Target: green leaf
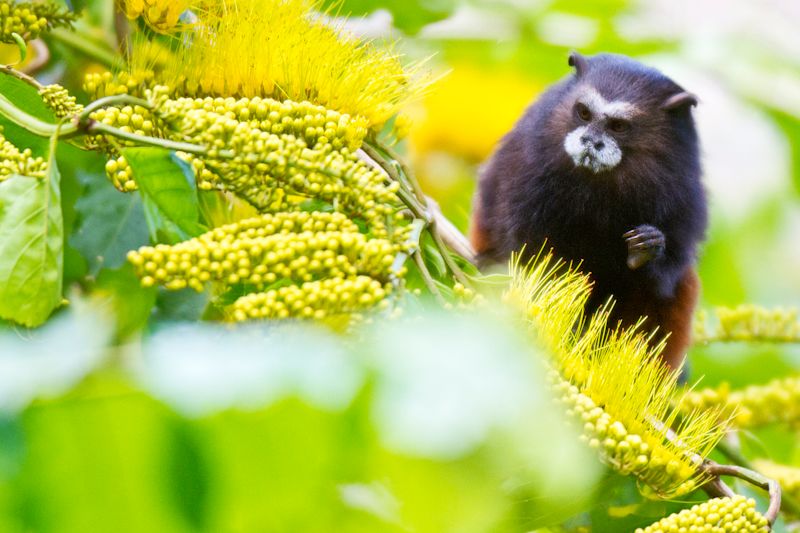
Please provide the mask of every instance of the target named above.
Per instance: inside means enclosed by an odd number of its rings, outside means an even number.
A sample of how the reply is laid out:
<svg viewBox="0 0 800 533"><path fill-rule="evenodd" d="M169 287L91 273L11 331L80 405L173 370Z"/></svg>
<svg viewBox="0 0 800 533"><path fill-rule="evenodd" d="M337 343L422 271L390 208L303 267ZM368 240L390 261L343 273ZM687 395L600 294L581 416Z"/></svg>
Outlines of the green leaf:
<svg viewBox="0 0 800 533"><path fill-rule="evenodd" d="M202 233L206 230L199 222L199 210L197 198L192 182L193 176L187 176L186 167L178 163L170 151L158 148L129 148L122 151L132 170L144 202L145 212L151 232L151 236L160 241L176 242L189 239Z"/></svg>
<svg viewBox="0 0 800 533"><path fill-rule="evenodd" d="M40 179L17 175L0 184L0 316L29 327L41 325L62 301L63 239L63 223L60 201L59 174L54 157L50 157L47 178Z"/></svg>
<svg viewBox="0 0 800 533"><path fill-rule="evenodd" d="M421 248L426 265L438 276L445 276L447 273L447 269L445 261L438 249L430 237L426 235L421 241Z"/></svg>
<svg viewBox="0 0 800 533"><path fill-rule="evenodd" d="M95 275L103 268L116 269L125 263L127 252L148 243L148 232L141 197L135 193L122 193L116 190L104 176L99 174L84 174L81 178L85 185L84 193L76 203L76 207L80 220L77 230L71 239L70 244L81 253L88 262L90 274Z"/></svg>
<svg viewBox="0 0 800 533"><path fill-rule="evenodd" d="M54 114L46 105L34 87L8 74L0 73L0 93L13 103L16 107L41 120L52 123L56 122ZM3 128L3 135L16 146L21 149L30 148L34 156L47 157L49 152L49 140L31 133L0 115L0 124Z"/></svg>

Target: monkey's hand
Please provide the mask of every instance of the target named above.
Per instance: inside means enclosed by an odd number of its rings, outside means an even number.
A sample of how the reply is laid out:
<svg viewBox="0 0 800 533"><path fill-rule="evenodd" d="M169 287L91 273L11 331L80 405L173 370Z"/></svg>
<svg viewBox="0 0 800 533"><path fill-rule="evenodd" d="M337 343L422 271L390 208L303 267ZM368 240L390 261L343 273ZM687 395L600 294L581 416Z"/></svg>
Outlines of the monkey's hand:
<svg viewBox="0 0 800 533"><path fill-rule="evenodd" d="M665 244L665 237L663 233L655 227L647 225L641 225L622 235L626 242L628 251L627 260L627 265L629 269L634 270L638 269L651 261L660 257L664 254Z"/></svg>

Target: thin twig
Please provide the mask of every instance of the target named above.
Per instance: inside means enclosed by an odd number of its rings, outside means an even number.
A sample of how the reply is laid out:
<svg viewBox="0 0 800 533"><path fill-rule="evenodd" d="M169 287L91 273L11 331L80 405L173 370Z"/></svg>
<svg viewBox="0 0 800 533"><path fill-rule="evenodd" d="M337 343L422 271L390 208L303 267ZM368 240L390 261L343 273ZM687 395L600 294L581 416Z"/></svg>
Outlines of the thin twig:
<svg viewBox="0 0 800 533"><path fill-rule="evenodd" d="M715 449L727 457L727 459L736 465L751 470L757 470L733 445L722 440ZM800 504L791 496L783 493L781 501L781 507L793 516L800 516Z"/></svg>
<svg viewBox="0 0 800 533"><path fill-rule="evenodd" d="M475 254L467 240L443 215L437 204L425 195L421 188L412 171L392 149L376 141L377 149L365 142L363 150L372 159L393 179L401 184L401 188L398 194L416 216L423 216L428 224L427 229L433 240L448 269L459 282L466 286L471 286L469 279L451 256L451 249L457 253L467 261L474 264ZM380 152L386 154L392 161L387 161ZM412 203L408 198L413 197L416 201ZM432 204L436 209L430 209ZM404 190L410 187L411 191Z"/></svg>
<svg viewBox="0 0 800 533"><path fill-rule="evenodd" d="M41 39L35 39L29 43L30 48L34 51L33 59L20 70L27 74L32 74L39 71L41 69L50 61L50 52L45 42Z"/></svg>
<svg viewBox="0 0 800 533"><path fill-rule="evenodd" d="M104 107L120 105L137 105L149 109L153 109L149 101L126 94L121 95L117 95L107 96L94 101L86 106L80 114L78 118L83 119L87 118L91 113L96 110Z"/></svg>
<svg viewBox="0 0 800 533"><path fill-rule="evenodd" d="M724 475L737 477L768 491L770 503L767 511L764 516L772 526L780 510L781 504L781 489L778 482L751 469L730 465L721 465L713 461L706 459L695 453L690 453L690 459L696 464L698 469L711 478L702 488L710 497L731 497L736 494L719 478ZM660 420L650 420L656 428L663 431L666 439L680 444L676 434L671 428L665 426Z"/></svg>
<svg viewBox="0 0 800 533"><path fill-rule="evenodd" d="M706 461L705 470L710 474L717 477L722 476L730 476L742 479L749 483L768 491L770 503L768 509L764 515L770 525L774 524L780 510L781 504L781 488L778 482L755 471L741 467L732 465L721 465L712 461Z"/></svg>
<svg viewBox="0 0 800 533"><path fill-rule="evenodd" d="M9 75L18 79L30 85L39 91L43 87L36 79L29 75L8 65L0 65L0 72Z"/></svg>

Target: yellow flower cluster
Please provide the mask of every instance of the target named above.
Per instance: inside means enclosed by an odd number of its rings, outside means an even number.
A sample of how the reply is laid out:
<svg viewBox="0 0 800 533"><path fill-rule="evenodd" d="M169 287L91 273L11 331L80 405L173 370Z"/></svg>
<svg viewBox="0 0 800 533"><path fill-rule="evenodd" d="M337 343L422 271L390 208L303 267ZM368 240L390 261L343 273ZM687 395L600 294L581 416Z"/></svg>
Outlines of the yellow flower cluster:
<svg viewBox="0 0 800 533"><path fill-rule="evenodd" d="M127 94L148 97L155 111L138 106L108 107L91 112L92 119L134 134L167 138L209 147L209 154L202 156L179 154L193 167L200 189L221 189L231 191L262 211L284 211L297 209L296 204L311 198L329 203L353 218L363 219L377 237L387 237L387 217L393 215L400 202L396 195L399 183L387 183L383 174L358 157L356 153L368 131L366 119L337 112L307 102L279 101L267 98L170 98L172 90L165 86L149 87L148 76L113 75L107 72L87 77L83 88L95 96ZM93 142L111 156L106 172L116 187L123 191L135 190L136 185L123 159L103 136L95 136ZM125 146L131 142L117 141Z"/></svg>
<svg viewBox="0 0 800 533"><path fill-rule="evenodd" d="M678 497L694 490L704 480L696 475L696 468L681 455L657 442L652 446L652 434L641 435L629 432L623 423L615 419L587 395L554 371L550 373L549 379L556 395L567 409L567 414L583 424L582 437L592 449L597 450L603 462L611 466L623 474L632 474L650 487L658 487L658 496Z"/></svg>
<svg viewBox="0 0 800 533"><path fill-rule="evenodd" d="M768 533L770 529L767 519L757 511L754 500L739 495L732 497L716 498L671 515L645 528L638 528L635 533L681 533L685 532L710 533L738 533L749 532Z"/></svg>
<svg viewBox="0 0 800 533"><path fill-rule="evenodd" d="M722 414L732 417L732 423L739 428L748 428L761 426L772 423L786 423L794 425L800 424L800 377L788 377L774 380L762 385L751 385L739 390L731 391L729 385L725 383L716 388L709 388L687 393L680 402L680 409L684 412L699 410L718 409Z"/></svg>
<svg viewBox="0 0 800 533"><path fill-rule="evenodd" d="M389 305L385 298L391 291L391 283L383 284L368 276L336 277L273 289L268 291L249 294L236 300L232 306L232 316L235 321L243 321L253 319L311 318L321 320L337 314L351 314L375 307L383 309Z"/></svg>
<svg viewBox="0 0 800 533"><path fill-rule="evenodd" d="M384 280L389 279L393 262L401 247L383 239L369 239L359 231L357 225L341 213L305 212L286 212L275 214L266 214L214 229L196 238L170 246L143 247L128 254L129 261L135 266L143 286L162 285L170 289L181 289L189 286L201 292L206 281L222 281L228 284L247 283L259 290L278 281L308 282L316 279L352 277L361 274Z"/></svg>
<svg viewBox="0 0 800 533"><path fill-rule="evenodd" d="M41 33L55 26L69 26L75 19L75 15L65 8L49 2L16 2L12 0L0 0L0 42L9 43L14 43L13 33L18 34L28 41L36 39Z"/></svg>
<svg viewBox="0 0 800 533"><path fill-rule="evenodd" d="M150 88L153 84L154 73L148 69L138 69L135 74L123 71L115 73L108 71L87 73L84 77L83 90L89 95L90 99L94 100L105 97L126 94L137 96L144 96L145 90Z"/></svg>
<svg viewBox="0 0 800 533"><path fill-rule="evenodd" d="M112 157L106 162L105 169L108 178L117 189L124 192L132 192L138 188L134 178L132 170L124 156Z"/></svg>
<svg viewBox="0 0 800 533"><path fill-rule="evenodd" d="M132 106L128 105L121 107L109 107L97 109L90 114L91 119L127 132L142 136L163 136L162 128L157 127L157 121L148 109L137 105ZM105 167L108 178L117 189L124 192L129 192L137 189L132 172L124 157L118 154L117 148L113 145L102 135L95 135L90 141L109 155L109 160ZM133 142L117 139L114 144L125 146L134 146Z"/></svg>
<svg viewBox="0 0 800 533"><path fill-rule="evenodd" d="M198 178L198 187L206 189L217 188L231 191L263 211L291 211L299 200L314 199L329 203L352 218L362 218L376 237L388 237L387 220L397 210L399 182L388 183L383 174L358 157L350 147L359 145L366 131L362 122L305 102L279 102L267 99L208 99L167 100L162 105L163 115L182 140L211 148L209 154L201 157L183 154L184 158L191 163Z"/></svg>
<svg viewBox="0 0 800 533"><path fill-rule="evenodd" d="M147 25L157 32L164 33L168 33L176 30L178 25L180 15L192 6L193 2L186 0L120 0L121 6L126 16L130 19L135 19L141 16Z"/></svg>
<svg viewBox="0 0 800 533"><path fill-rule="evenodd" d="M598 449L601 459L625 474L632 474L648 486L651 494L660 497L669 497L689 490L703 481L704 474L699 469L698 461L707 456L724 434L725 426L716 410L688 413L677 423L680 411L671 406L677 387L677 375L665 367L659 357L659 350L649 347L647 337L636 330L609 329L607 307L589 318L584 316L584 306L592 288L588 277L548 255L539 254L530 264L523 265L516 259L511 264L511 284L505 296L507 301L519 307L536 339L552 357L552 364L565 381L556 383L558 391L573 411L583 419L589 442Z"/></svg>
<svg viewBox="0 0 800 533"><path fill-rule="evenodd" d="M770 478L774 479L778 481L784 494L786 494L796 499L800 498L800 468L792 466L783 465L764 459L760 459L753 462L753 467L759 472Z"/></svg>
<svg viewBox="0 0 800 533"><path fill-rule="evenodd" d="M714 309L719 326L714 330L708 330L706 316L700 313L695 324L695 337L697 342L726 341L800 342L800 311L796 308L779 308L769 309L759 306L747 304L732 308L721 307Z"/></svg>
<svg viewBox="0 0 800 533"><path fill-rule="evenodd" d="M83 109L83 106L77 103L76 98L70 94L68 90L57 84L50 84L42 87L38 92L48 107L50 107L58 118L63 118L73 116L80 113Z"/></svg>
<svg viewBox="0 0 800 533"><path fill-rule="evenodd" d="M180 121L183 117L199 112L213 114L247 124L252 128L277 135L285 134L304 139L309 146L330 143L336 151L344 147L354 151L360 147L368 131L368 122L362 117L352 117L309 102L280 101L256 96L251 98L179 98L172 100L165 100L159 107L159 114L167 120Z"/></svg>
<svg viewBox="0 0 800 533"><path fill-rule="evenodd" d="M380 48L351 36L331 19L320 16L321 4L312 0L218 0L211 5L194 11L198 21L188 27L181 39L176 39L168 66L157 73L159 83L175 88L180 95L195 97L215 96L266 97L279 100L288 99L299 102L308 100L345 114L363 117L371 128L378 130L410 99L419 94L429 83L415 74L418 67L404 68L397 55L388 47ZM145 68L152 54L149 42L134 43L132 65ZM146 0L154 3L168 5L162 0Z"/></svg>
<svg viewBox="0 0 800 533"><path fill-rule="evenodd" d="M27 148L21 151L2 135L2 127L0 127L0 183L13 175L19 175L40 178L45 177L47 170L47 163L42 157L33 157L31 150Z"/></svg>
<svg viewBox="0 0 800 533"><path fill-rule="evenodd" d="M135 75L124 72L114 74L108 71L88 73L84 78L83 88L93 100L110 96L129 95L137 97L144 97L152 84L153 72L141 72ZM137 105L101 107L90 114L91 119L127 132L143 136L164 137L164 128L156 116L147 108ZM119 154L116 146L131 146L135 143L117 139L113 145L102 135L94 135L89 140L90 146L100 149L110 157L105 167L108 178L117 189L124 192L130 192L137 189L132 172L124 157Z"/></svg>

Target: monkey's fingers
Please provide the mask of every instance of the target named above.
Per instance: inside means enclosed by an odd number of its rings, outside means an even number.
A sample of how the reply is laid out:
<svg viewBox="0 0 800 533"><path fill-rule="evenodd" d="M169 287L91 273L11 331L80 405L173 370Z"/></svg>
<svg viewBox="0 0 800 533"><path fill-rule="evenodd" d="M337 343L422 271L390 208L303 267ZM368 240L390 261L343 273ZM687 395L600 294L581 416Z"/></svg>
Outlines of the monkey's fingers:
<svg viewBox="0 0 800 533"><path fill-rule="evenodd" d="M635 270L641 267L650 261L659 257L663 254L666 241L662 232L653 226L645 225L637 227L623 235L626 241L628 252L627 264L630 269Z"/></svg>

